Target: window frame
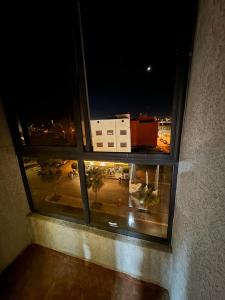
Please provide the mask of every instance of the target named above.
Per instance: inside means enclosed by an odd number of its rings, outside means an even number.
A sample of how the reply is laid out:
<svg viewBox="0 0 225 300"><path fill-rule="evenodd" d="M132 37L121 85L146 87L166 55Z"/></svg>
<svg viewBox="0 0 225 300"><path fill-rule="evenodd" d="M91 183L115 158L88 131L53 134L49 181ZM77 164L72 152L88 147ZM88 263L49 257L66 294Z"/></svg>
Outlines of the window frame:
<svg viewBox="0 0 225 300"><path fill-rule="evenodd" d="M5 110L21 172L22 177L29 205L32 212L82 224L112 232L126 235L145 240L167 244L171 244L173 218L174 212L176 188L179 158L180 143L186 91L189 67L191 62L190 49L177 52L175 82L172 113L171 142L171 150L169 154L157 153L151 154L127 152L93 152L92 148L90 118L88 99L88 90L85 60L85 51L82 30L81 11L79 1L74 1L74 8L77 18L74 22L73 26L74 48L74 58L76 67L75 74L73 100L74 104L73 111L76 123L76 136L77 146L45 146L29 145L29 137L26 124L20 119L26 145L22 145L19 129L17 123L17 113L11 109L10 99L3 99L3 103ZM162 238L128 230L128 229L115 228L96 224L91 221L88 196L88 192L86 182L84 160L105 161L113 161L151 165L169 165L173 167L171 183L168 221L167 238ZM80 179L80 184L84 214L84 220L42 211L34 209L31 192L23 163L23 157L46 158L66 159L77 160L78 164ZM83 145L82 125L81 122L82 118L84 122L86 141L86 145Z"/></svg>

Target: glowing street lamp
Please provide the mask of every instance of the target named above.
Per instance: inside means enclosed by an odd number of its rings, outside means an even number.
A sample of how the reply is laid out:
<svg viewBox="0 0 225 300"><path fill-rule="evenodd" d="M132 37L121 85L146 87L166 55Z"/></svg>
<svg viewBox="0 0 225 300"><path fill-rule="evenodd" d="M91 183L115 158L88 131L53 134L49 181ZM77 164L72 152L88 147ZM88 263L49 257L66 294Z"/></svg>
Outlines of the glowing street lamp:
<svg viewBox="0 0 225 300"><path fill-rule="evenodd" d="M147 72L151 72L152 70L152 66L150 65L148 65L146 69Z"/></svg>

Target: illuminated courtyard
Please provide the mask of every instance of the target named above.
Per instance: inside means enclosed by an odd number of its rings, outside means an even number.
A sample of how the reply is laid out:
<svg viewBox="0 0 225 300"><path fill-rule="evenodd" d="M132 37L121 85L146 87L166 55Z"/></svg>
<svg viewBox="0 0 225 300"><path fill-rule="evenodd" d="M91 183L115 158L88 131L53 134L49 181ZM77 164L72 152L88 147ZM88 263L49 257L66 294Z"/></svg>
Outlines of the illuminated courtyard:
<svg viewBox="0 0 225 300"><path fill-rule="evenodd" d="M167 232L168 214L170 188L171 168L163 166L140 166L132 164L109 162L101 162L85 161L87 181L96 180L96 176L100 174L96 184L88 186L89 205L91 213L91 222L97 225L126 228L135 231L137 230L143 233L165 237ZM26 171L33 198L35 208L41 210L57 212L62 210L67 215L75 215L79 218L83 218L83 203L81 198L80 181L76 161L66 160L68 161L56 160L50 161L48 165L43 167L43 162L31 161L25 164Z"/></svg>

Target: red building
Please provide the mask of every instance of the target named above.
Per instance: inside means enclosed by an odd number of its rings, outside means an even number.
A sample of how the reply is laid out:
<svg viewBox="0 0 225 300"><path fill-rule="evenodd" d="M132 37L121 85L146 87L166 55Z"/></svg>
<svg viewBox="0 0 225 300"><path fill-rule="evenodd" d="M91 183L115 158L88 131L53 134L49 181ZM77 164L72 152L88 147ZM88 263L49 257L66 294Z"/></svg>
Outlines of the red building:
<svg viewBox="0 0 225 300"><path fill-rule="evenodd" d="M148 115L141 115L136 119L131 120L131 146L134 147L142 147L146 146L151 147L156 147L157 145L158 127L158 123L155 119L155 118L147 116Z"/></svg>

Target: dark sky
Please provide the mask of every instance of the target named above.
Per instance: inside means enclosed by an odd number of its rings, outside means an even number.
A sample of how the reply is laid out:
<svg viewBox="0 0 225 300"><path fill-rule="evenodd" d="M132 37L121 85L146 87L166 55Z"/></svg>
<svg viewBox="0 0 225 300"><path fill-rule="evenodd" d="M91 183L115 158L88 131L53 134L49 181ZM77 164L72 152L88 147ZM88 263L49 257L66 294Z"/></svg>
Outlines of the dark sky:
<svg viewBox="0 0 225 300"><path fill-rule="evenodd" d="M193 15L190 8L191 1L170 2L168 6L166 1L157 1L157 5L150 1L90 1L82 0L81 4L82 20L83 26L91 118L101 118L111 116L116 113L125 112L131 112L132 116L137 116L140 112L152 115L171 115L172 101L174 85L176 51L189 48ZM15 100L24 116L29 120L37 120L66 117L72 113L72 95L75 89L74 69L75 69L72 26L74 26L75 12L69 4L52 4L38 2L23 6L22 4L12 10L9 5L7 29L2 39L2 47L3 51L1 69L3 76L2 82L3 86L2 95L9 96ZM145 70L150 65L152 69L150 73ZM176 5L181 2L180 7Z"/></svg>
<svg viewBox="0 0 225 300"><path fill-rule="evenodd" d="M18 106L21 114L29 123L36 122L42 122L53 118L60 119L71 115L72 107L72 93L74 82L74 56L72 44L72 24L74 16L71 7L55 3L54 6L49 3L36 2L24 5L23 4L16 6L12 10L9 6L7 10L8 18L8 22L5 31L4 42L2 43L3 53L2 57L4 73L3 82L3 97L13 101L13 105Z"/></svg>
<svg viewBox="0 0 225 300"><path fill-rule="evenodd" d="M92 118L106 117L121 112L131 112L131 116L137 116L140 112L160 116L171 116L173 94L174 88L176 53L183 48L188 48L190 37L192 14L183 0L180 6L171 1L168 6L166 1L142 1L138 2L126 1L83 1L82 10L83 29L86 52L87 75L89 90L90 109ZM145 71L150 64L151 72Z"/></svg>

